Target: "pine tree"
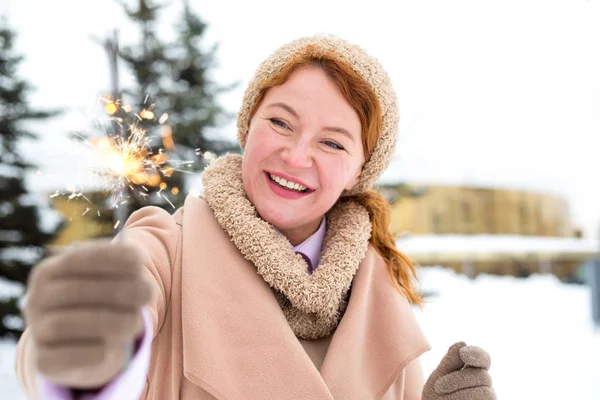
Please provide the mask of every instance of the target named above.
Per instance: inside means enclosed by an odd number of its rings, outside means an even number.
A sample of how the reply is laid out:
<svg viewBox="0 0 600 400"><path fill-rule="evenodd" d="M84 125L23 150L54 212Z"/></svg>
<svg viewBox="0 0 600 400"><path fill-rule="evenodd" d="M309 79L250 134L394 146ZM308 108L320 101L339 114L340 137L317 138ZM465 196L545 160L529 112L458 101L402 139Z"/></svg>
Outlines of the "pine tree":
<svg viewBox="0 0 600 400"><path fill-rule="evenodd" d="M194 161L189 171L200 172L206 165L206 161L198 157L199 153L209 152L219 155L229 152L240 152L239 147L236 143L209 135L209 129L218 125L230 117L216 102L217 95L235 86L220 86L211 79L210 72L215 65L216 45L206 50L202 48L202 42L207 26L197 14L192 10L187 1L183 1L181 21L175 24L175 39L172 43L160 39L158 32L162 6L156 4L151 0L137 0L136 8L131 8L122 0L118 0L133 23L140 28L140 41L134 45L125 46L120 49L119 54L124 66L131 72L135 79L135 86L123 89L123 101L142 111L153 105L158 119L162 113L169 113L168 125L160 128L170 130L175 144L175 154L171 159ZM163 180L170 188L177 187L182 195L172 199L176 206L181 205L186 191L183 174L175 173L170 176L162 176ZM157 132L156 121L141 120L140 124L147 128L153 137L165 137L164 132ZM130 204L130 212L145 204ZM181 165L170 165L181 169Z"/></svg>
<svg viewBox="0 0 600 400"><path fill-rule="evenodd" d="M32 88L28 83L17 76L17 68L23 58L13 52L15 33L9 29L6 19L0 19L0 337L20 337L23 325L18 306L19 300L31 269L47 252L45 245L56 236L62 224L61 218L46 206L31 193L28 193L25 184L25 172L35 167L19 156L17 145L20 140L26 138L35 139L36 135L26 129L23 124L28 121L45 119L57 114L57 111L44 111L32 109L28 103L27 94ZM7 296L7 289L11 294Z"/></svg>

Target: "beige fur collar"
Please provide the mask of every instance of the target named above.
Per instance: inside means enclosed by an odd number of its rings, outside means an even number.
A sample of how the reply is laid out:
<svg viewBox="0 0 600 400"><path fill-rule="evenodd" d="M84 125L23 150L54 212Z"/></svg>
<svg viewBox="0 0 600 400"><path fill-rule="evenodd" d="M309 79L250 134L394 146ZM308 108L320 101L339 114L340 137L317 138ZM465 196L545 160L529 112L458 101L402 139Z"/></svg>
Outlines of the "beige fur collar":
<svg viewBox="0 0 600 400"><path fill-rule="evenodd" d="M246 196L243 186L241 169L242 156L230 154L216 160L203 172L204 197L222 228L226 231L245 258L254 264L258 272L274 291L281 307L290 325L297 337L305 339L316 339L330 335L336 328L346 308L350 286L360 263L367 251L371 228L368 212L365 208L351 201L336 204L327 214L327 231L323 244L319 266L312 275L308 275L306 263L300 255L295 254L288 240L277 233L273 226L260 218L255 208Z"/></svg>

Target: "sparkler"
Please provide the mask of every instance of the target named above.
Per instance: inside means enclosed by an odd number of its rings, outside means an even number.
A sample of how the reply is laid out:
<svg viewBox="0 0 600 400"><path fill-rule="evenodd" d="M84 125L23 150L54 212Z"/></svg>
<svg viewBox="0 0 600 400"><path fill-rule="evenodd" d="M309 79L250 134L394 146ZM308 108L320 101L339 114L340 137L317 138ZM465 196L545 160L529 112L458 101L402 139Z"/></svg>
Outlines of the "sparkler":
<svg viewBox="0 0 600 400"><path fill-rule="evenodd" d="M174 208L173 203L162 193L168 186L162 180L162 176L170 177L176 171L187 173L191 172L171 166L176 164L191 165L194 161L181 161L171 160L167 166L168 157L165 149L173 151L175 147L170 126L164 125L168 118L168 114L164 113L157 121L162 127L162 141L163 147L156 152L151 149L151 139L140 125L143 120L149 120L156 121L153 104L134 115L134 122L126 126L129 133L126 137L116 134L110 134L106 137L93 141L92 145L100 154L103 167L98 171L104 183L104 190L113 193L112 207L117 211L122 210L129 200L125 193L128 187L135 191L134 186L138 186L144 189L138 192L144 199L149 193L148 187L160 187L156 195L166 201ZM105 105L105 111L112 116L119 110L120 102L114 100L109 97L101 98ZM122 129L125 128L123 119L118 117L111 117L112 121ZM115 230L127 215L122 215L114 225ZM179 189L175 187L170 191L174 195L179 194ZM131 113L131 106L124 106L123 111Z"/></svg>
<svg viewBox="0 0 600 400"><path fill-rule="evenodd" d="M128 216L127 205L131 198L126 194L130 188L132 193L136 191L144 200L150 193L150 188L158 188L157 196L165 200L174 208L173 204L164 193L168 188L167 182L163 182L162 177L170 177L176 171L192 174L192 172L174 166L191 166L195 161L168 160L167 152L175 149L171 128L166 123L169 117L165 112L157 120L153 111L154 105L142 109L138 114L134 114L133 123L127 123L120 115L132 113L132 108L108 97L103 97L104 109L109 116L115 132L107 133L105 137L88 138L78 135L89 146L94 149L100 160L100 166L85 171L99 177L102 191L112 195L111 206L116 214L116 221L113 227L115 231L121 228ZM161 127L162 147L156 152L151 145L152 139L141 125L144 120L157 122ZM68 185L66 194L56 191L51 197L67 195L69 200L84 199L91 205L92 201L84 195L83 191ZM124 364L129 361L134 352L133 343L124 343ZM196 155L204 157L210 164L217 155L195 149ZM179 188L173 186L170 191L175 197L180 193ZM90 212L91 207L86 207L80 216L84 216ZM121 233L116 240L124 240ZM128 134L122 135L125 130ZM96 214L100 216L99 209Z"/></svg>
<svg viewBox="0 0 600 400"><path fill-rule="evenodd" d="M106 136L87 138L77 135L87 145L93 149L100 162L99 166L88 168L84 171L99 178L101 191L111 196L110 206L116 214L113 230L117 231L128 217L127 204L131 201L128 189L145 199L149 196L152 188L157 188L156 195L167 202L174 208L176 207L167 196L168 185L162 178L172 176L174 172L194 173L177 167L191 166L195 161L169 160L168 152L175 149L171 128L166 123L169 117L166 112L157 119L154 113L154 104L144 108L138 113L132 113L131 106L121 104L121 100L114 100L110 97L99 98L104 104L104 110L108 115L116 132L106 132ZM162 147L154 151L151 144L155 141L142 126L143 121L157 121L161 128ZM66 193L58 191L49 197L65 195L70 199L84 199L90 204L94 204L79 189L68 185ZM197 148L196 155L205 157L210 161L214 156L208 152L201 154ZM180 195L179 187L172 187L169 192L174 196ZM91 211L87 206L81 215L85 215ZM127 131L127 136L121 135L121 131ZM129 118L133 122L125 122ZM100 217L100 211L96 212Z"/></svg>
<svg viewBox="0 0 600 400"><path fill-rule="evenodd" d="M154 120L153 105L134 115L136 119L128 127L129 135L121 135L124 128L122 119L113 116L113 126L118 127L119 134L109 135L96 141L95 146L101 156L103 167L100 173L106 186L104 189L113 193L113 205L117 219L113 229L117 230L128 214L126 207L128 200L124 194L129 186L134 190L133 185L141 186L144 191L148 192L147 186L160 186L159 197L167 184L161 181L161 173L167 176L172 175L172 170L165 167L167 156L161 148L158 153L153 153L146 130L142 129L139 124L143 119ZM105 111L110 115L114 115L119 109L119 104L109 98L101 98L105 103ZM133 343L124 343L124 353L125 364L133 356ZM163 114L158 121L162 126L168 118L168 114ZM163 137L163 144L165 144L164 136L171 138L170 128ZM175 147L172 139L167 142L168 146ZM131 107L126 106L124 112L131 113ZM174 205L167 198L163 196L174 209ZM123 240L123 235L119 235L120 240Z"/></svg>

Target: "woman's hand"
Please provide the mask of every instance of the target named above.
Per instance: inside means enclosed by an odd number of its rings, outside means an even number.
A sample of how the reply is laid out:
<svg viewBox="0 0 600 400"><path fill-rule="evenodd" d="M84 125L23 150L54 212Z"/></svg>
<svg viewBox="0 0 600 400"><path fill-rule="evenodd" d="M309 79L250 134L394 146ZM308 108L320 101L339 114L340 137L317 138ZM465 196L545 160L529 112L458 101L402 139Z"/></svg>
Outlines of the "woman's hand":
<svg viewBox="0 0 600 400"><path fill-rule="evenodd" d="M125 366L130 356L127 352L143 329L142 307L152 300L153 290L151 282L145 275L142 255L139 249L126 243L110 243L105 240L95 240L44 260L32 271L28 284L28 294L24 311L25 320L31 332L37 370L49 380L57 384L75 389L86 389L102 387L117 375Z"/></svg>
<svg viewBox="0 0 600 400"><path fill-rule="evenodd" d="M463 342L458 342L450 347L448 352L441 361L439 366L434 370L424 386L422 400L496 400L496 396L492 386L491 378L488 372L491 362L489 354L484 350L475 346L468 346Z"/></svg>

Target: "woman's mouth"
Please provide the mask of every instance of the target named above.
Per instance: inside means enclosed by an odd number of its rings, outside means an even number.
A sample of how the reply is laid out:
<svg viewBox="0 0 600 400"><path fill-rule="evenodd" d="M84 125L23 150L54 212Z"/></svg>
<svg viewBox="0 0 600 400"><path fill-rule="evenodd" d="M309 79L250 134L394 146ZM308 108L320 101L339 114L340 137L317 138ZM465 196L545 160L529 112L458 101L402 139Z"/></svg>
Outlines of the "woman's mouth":
<svg viewBox="0 0 600 400"><path fill-rule="evenodd" d="M283 188L294 192L301 193L305 193L309 191L309 189L302 185L298 183L292 182L273 174L267 172L268 177L270 181Z"/></svg>
<svg viewBox="0 0 600 400"><path fill-rule="evenodd" d="M266 182L272 193L282 198L289 200L295 200L304 198L312 194L315 190L307 187L297 181L293 182L279 175L265 171L264 172ZM288 176L287 178L292 178Z"/></svg>

